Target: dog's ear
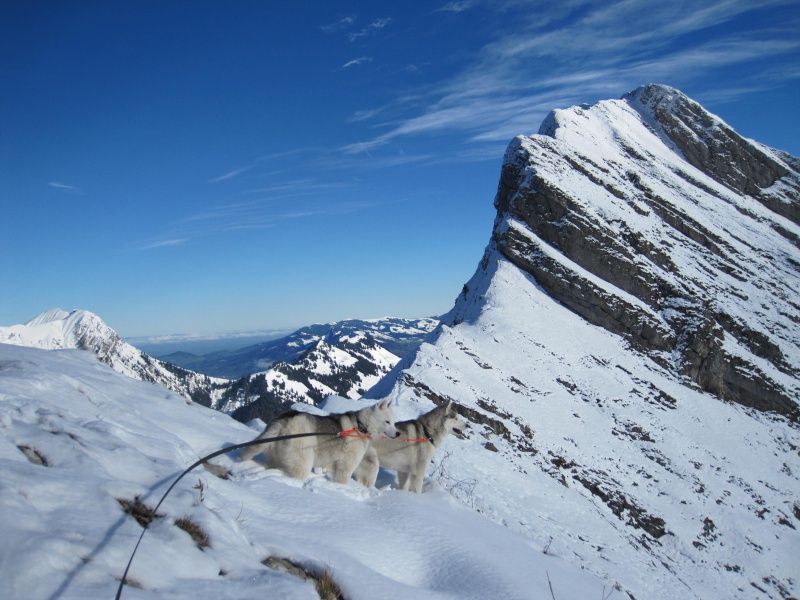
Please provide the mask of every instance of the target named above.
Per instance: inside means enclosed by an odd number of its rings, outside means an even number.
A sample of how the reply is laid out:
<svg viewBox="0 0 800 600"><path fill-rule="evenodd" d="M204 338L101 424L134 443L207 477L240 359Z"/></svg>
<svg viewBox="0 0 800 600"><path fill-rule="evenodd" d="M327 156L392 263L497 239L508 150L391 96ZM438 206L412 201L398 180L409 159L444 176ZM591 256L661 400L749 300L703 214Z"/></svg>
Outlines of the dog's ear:
<svg viewBox="0 0 800 600"><path fill-rule="evenodd" d="M377 405L378 410L384 410L388 407L390 402L388 399L383 399L385 400L381 400Z"/></svg>

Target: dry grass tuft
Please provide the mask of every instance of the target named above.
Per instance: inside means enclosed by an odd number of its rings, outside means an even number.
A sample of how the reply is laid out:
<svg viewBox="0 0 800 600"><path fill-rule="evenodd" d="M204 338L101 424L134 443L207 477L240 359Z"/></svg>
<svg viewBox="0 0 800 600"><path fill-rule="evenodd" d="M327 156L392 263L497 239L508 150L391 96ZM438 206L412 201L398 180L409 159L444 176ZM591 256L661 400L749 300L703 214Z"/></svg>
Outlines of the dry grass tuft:
<svg viewBox="0 0 800 600"><path fill-rule="evenodd" d="M138 523L144 528L147 528L154 520L163 516L142 502L140 496L136 495L133 501L125 499L117 499L125 513L135 518Z"/></svg>
<svg viewBox="0 0 800 600"><path fill-rule="evenodd" d="M344 600L344 598L340 588L333 578L333 571L330 567L326 567L322 574L316 578L315 585L316 590L319 595L321 600Z"/></svg>
<svg viewBox="0 0 800 600"><path fill-rule="evenodd" d="M315 588L321 600L345 600L343 593L334 579L333 574L333 569L327 566L320 575L316 575L304 567L289 559L272 556L261 562L269 568L281 571L290 574L303 580L314 580Z"/></svg>
<svg viewBox="0 0 800 600"><path fill-rule="evenodd" d="M47 458L37 450L33 448L26 445L19 445L18 448L26 457L31 463L44 466L49 466Z"/></svg>
<svg viewBox="0 0 800 600"><path fill-rule="evenodd" d="M175 521L176 526L189 534L192 539L200 550L210 547L210 538L203 528L191 517L187 515Z"/></svg>

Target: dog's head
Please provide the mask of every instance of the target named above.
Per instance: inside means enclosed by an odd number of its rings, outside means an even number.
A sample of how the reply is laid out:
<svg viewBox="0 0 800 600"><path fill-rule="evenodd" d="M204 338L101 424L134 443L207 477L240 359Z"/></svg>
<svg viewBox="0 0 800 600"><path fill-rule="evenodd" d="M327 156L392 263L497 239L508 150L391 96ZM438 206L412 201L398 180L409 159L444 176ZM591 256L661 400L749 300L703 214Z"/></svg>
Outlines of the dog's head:
<svg viewBox="0 0 800 600"><path fill-rule="evenodd" d="M464 433L468 424L461 419L453 402L449 401L445 407L444 414L444 428L447 433L453 432L458 437L463 439Z"/></svg>
<svg viewBox="0 0 800 600"><path fill-rule="evenodd" d="M458 437L463 439L463 434L467 427L467 423L460 418L456 406L451 400L444 404L440 405L421 419L425 420L430 431L440 433L436 434L437 439L442 439L452 432Z"/></svg>
<svg viewBox="0 0 800 600"><path fill-rule="evenodd" d="M379 438L383 436L394 439L400 436L400 432L395 426L395 420L392 406L389 400L386 399L365 410L366 414L363 423L369 436L374 439Z"/></svg>

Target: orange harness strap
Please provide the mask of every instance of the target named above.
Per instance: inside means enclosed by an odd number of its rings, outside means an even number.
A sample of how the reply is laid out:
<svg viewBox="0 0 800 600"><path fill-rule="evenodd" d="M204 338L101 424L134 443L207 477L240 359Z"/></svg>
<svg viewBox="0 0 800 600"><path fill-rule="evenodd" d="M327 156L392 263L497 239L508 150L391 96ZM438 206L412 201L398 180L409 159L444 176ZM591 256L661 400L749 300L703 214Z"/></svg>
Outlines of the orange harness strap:
<svg viewBox="0 0 800 600"><path fill-rule="evenodd" d="M363 435L358 433L358 428L351 428L353 429L344 430L339 432L338 436L343 437L347 437L364 439L368 439L371 437L368 435Z"/></svg>

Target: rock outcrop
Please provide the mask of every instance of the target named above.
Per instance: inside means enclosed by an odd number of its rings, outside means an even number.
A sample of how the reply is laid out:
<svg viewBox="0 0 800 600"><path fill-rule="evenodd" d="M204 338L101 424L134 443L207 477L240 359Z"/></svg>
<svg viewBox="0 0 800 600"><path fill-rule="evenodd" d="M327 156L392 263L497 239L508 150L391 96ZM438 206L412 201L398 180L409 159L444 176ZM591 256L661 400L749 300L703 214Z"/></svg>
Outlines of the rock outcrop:
<svg viewBox="0 0 800 600"><path fill-rule="evenodd" d="M398 418L407 418L452 401L470 425L464 440L447 440L428 476L472 508L611 581L623 597L655 599L767 598L777 600L798 596L796 549L800 543L800 490L798 404L800 393L800 266L797 159L744 139L675 89L649 85L619 99L552 112L535 136L516 138L507 149L495 203L498 214L486 253L439 327L413 355L408 355L367 395L394 400Z"/></svg>
<svg viewBox="0 0 800 600"><path fill-rule="evenodd" d="M555 298L589 321L622 336L663 365L672 365L693 384L726 400L798 418L800 362L800 271L797 228L800 211L800 179L796 159L743 138L726 124L674 88L650 84L624 96L622 100L552 112L542 125L538 136L516 138L507 151L495 204L498 214L493 239L505 257L530 274Z"/></svg>

